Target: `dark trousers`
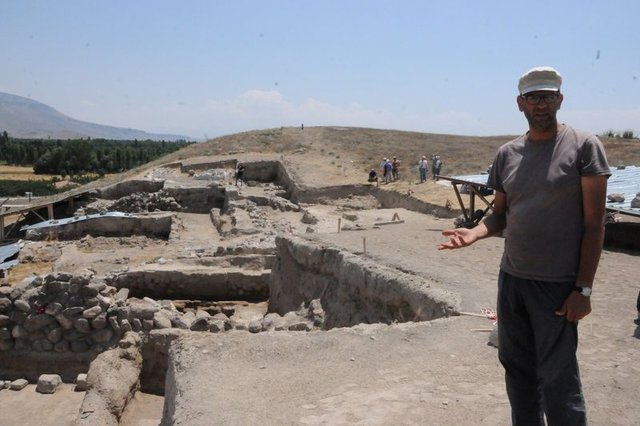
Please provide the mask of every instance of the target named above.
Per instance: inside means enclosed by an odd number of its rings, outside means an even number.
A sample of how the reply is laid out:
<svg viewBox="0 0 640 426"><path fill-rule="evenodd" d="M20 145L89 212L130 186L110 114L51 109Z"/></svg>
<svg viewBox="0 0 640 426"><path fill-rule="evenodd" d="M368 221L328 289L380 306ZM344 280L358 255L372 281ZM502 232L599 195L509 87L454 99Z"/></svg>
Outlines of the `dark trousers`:
<svg viewBox="0 0 640 426"><path fill-rule="evenodd" d="M544 425L543 412L550 426L586 425L586 413L576 354L578 340L577 325L553 313L560 308L574 286L574 282L545 282L521 279L500 270L498 285L499 359L505 369L506 388L512 410L512 424L516 426L529 425Z"/></svg>

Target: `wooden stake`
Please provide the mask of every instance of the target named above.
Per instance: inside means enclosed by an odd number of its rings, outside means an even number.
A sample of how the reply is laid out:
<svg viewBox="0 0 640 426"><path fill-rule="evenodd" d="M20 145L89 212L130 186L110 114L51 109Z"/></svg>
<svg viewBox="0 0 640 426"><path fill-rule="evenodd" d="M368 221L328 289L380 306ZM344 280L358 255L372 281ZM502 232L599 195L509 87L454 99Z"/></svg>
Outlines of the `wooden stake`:
<svg viewBox="0 0 640 426"><path fill-rule="evenodd" d="M338 218L338 233L342 232L341 231L341 218Z"/></svg>
<svg viewBox="0 0 640 426"><path fill-rule="evenodd" d="M366 255L366 237L363 237L363 253L365 257Z"/></svg>
<svg viewBox="0 0 640 426"><path fill-rule="evenodd" d="M459 314L462 316L472 316L476 317L487 318L487 316L483 314L480 314L468 312L460 312Z"/></svg>

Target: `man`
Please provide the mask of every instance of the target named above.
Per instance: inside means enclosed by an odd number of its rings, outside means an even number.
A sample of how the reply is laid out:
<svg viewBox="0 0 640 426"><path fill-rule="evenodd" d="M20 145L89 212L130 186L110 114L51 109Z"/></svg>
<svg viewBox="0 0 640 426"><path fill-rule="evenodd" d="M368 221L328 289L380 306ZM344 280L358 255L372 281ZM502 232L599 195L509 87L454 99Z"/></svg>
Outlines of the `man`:
<svg viewBox="0 0 640 426"><path fill-rule="evenodd" d="M436 154L434 160L433 159L434 166L433 164L434 172L434 180L438 180L438 176L441 174L442 162L440 156L441 155Z"/></svg>
<svg viewBox="0 0 640 426"><path fill-rule="evenodd" d="M544 425L543 412L549 425L586 425L586 415L576 355L577 345L577 322L591 312L590 296L603 242L606 188L610 173L603 147L597 138L557 122L556 115L563 101L560 73L549 67L537 67L520 77L517 104L529 123L529 131L499 148L487 184L496 190L492 214L474 229L453 229L442 232L450 240L440 245L438 249L455 249L467 246L480 239L505 231L505 245L498 282L499 358L505 369L505 379L514 425Z"/></svg>
<svg viewBox="0 0 640 426"><path fill-rule="evenodd" d="M393 181L397 181L399 178L399 168L400 160L398 160L396 156L393 156L392 167L392 177Z"/></svg>
<svg viewBox="0 0 640 426"><path fill-rule="evenodd" d="M431 159L431 163L432 179L435 180L436 180L437 172L436 168L437 164L436 163L436 159L438 156L438 154L432 154Z"/></svg>
<svg viewBox="0 0 640 426"><path fill-rule="evenodd" d="M244 178L245 166L241 163L240 162L237 166L236 175L236 186L238 186L238 182L240 182L240 186L242 186L243 181L244 183Z"/></svg>
<svg viewBox="0 0 640 426"><path fill-rule="evenodd" d="M384 178L385 184L387 184L392 181L392 167L391 160L387 159L384 165Z"/></svg>
<svg viewBox="0 0 640 426"><path fill-rule="evenodd" d="M419 161L419 165L420 183L424 183L427 179L427 175L428 163L426 156L423 155Z"/></svg>

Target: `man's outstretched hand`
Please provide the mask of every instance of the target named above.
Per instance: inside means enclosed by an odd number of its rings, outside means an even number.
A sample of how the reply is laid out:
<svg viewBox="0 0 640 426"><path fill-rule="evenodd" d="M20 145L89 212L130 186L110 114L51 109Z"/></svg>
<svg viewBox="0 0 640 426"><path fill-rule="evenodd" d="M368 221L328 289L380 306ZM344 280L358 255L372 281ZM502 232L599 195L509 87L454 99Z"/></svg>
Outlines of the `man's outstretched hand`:
<svg viewBox="0 0 640 426"><path fill-rule="evenodd" d="M449 238L448 242L438 245L438 250L456 249L468 246L474 243L478 238L475 233L471 229L463 228L459 228L455 229L443 230L442 235Z"/></svg>

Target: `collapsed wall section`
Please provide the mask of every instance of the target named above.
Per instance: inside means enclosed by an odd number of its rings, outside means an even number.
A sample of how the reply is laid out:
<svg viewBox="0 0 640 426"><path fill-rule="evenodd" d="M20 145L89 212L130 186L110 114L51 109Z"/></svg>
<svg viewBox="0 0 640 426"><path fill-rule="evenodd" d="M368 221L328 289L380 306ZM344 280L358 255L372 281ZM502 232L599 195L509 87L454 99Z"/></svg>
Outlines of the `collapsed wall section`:
<svg viewBox="0 0 640 426"><path fill-rule="evenodd" d="M86 235L97 236L119 237L135 235L143 235L166 239L171 231L173 213L138 214L134 215L128 214L105 213L64 219L46 221L35 225L21 228L26 231L25 239L32 240L57 239L61 240L78 239Z"/></svg>
<svg viewBox="0 0 640 426"><path fill-rule="evenodd" d="M98 189L97 194L99 198L114 200L130 195L134 193L145 192L154 193L164 188L164 181L158 180L126 180L128 181L121 182Z"/></svg>
<svg viewBox="0 0 640 426"><path fill-rule="evenodd" d="M313 241L296 237L277 237L276 242L278 256L271 273L269 311L281 314L298 309L302 305L319 298L325 313L324 329L353 326L359 323L425 321L453 315L459 311L459 297L452 293L430 287L430 283L423 278L379 265L370 260L333 247L327 247Z"/></svg>
<svg viewBox="0 0 640 426"><path fill-rule="evenodd" d="M403 194L395 191L378 190L374 193L376 197L381 204L381 208L402 208L420 213L433 215L434 217L447 218L453 218L459 215L461 211L446 208L442 206L426 202L407 194Z"/></svg>

